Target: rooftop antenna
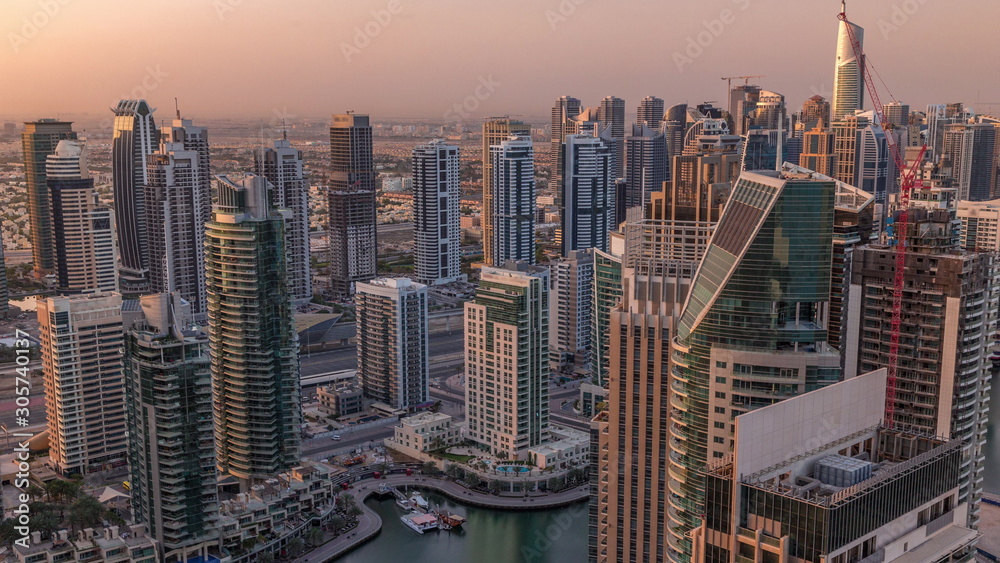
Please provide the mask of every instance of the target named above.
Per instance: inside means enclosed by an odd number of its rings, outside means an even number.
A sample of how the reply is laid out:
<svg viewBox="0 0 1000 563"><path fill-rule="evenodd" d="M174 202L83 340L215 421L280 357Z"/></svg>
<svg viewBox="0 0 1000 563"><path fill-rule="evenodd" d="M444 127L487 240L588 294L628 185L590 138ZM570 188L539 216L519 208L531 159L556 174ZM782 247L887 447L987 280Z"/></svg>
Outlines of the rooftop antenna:
<svg viewBox="0 0 1000 563"><path fill-rule="evenodd" d="M282 119L282 140L287 140L287 129L285 125L285 121L286 120Z"/></svg>
<svg viewBox="0 0 1000 563"><path fill-rule="evenodd" d="M179 111L179 106L178 99L179 98L175 97L175 105L176 117L179 121L181 119L181 115Z"/></svg>

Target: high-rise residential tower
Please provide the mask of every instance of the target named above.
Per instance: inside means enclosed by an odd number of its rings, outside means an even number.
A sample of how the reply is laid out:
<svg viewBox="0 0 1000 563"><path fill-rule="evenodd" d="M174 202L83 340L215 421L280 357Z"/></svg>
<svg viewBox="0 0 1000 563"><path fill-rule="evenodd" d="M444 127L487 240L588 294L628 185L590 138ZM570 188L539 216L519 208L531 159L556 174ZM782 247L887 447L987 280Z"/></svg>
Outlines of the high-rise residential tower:
<svg viewBox="0 0 1000 563"><path fill-rule="evenodd" d="M945 126L942 155L951 168L951 176L958 193L959 200L968 201L984 201L991 198L991 188L997 173L997 164L995 160L995 146L997 142L997 130L992 123L956 123Z"/></svg>
<svg viewBox="0 0 1000 563"><path fill-rule="evenodd" d="M806 100L803 104L801 112L800 121L807 129L812 127L821 120L825 124L831 123L830 114L830 102L820 95L814 95Z"/></svg>
<svg viewBox="0 0 1000 563"><path fill-rule="evenodd" d="M897 427L932 435L954 437L963 440L960 500L970 502L969 526L978 522L989 399L989 350L991 343L990 318L997 309L996 294L991 289L997 265L991 253L960 251L961 220L956 216L957 196L955 188L917 187L912 191L906 240L905 287L897 362L894 423ZM871 245L854 249L849 274L847 325L843 347L846 377L888 366L897 252L891 245ZM892 217L898 218L898 210L893 210Z"/></svg>
<svg viewBox="0 0 1000 563"><path fill-rule="evenodd" d="M629 135L625 137L626 154L624 198L616 202L616 214L614 225L616 226L625 220L628 209L645 206L650 200L650 194L663 190L663 183L670 177L666 138L663 134L643 123L633 125Z"/></svg>
<svg viewBox="0 0 1000 563"><path fill-rule="evenodd" d="M123 307L121 295L116 293L92 293L80 295L39 299L37 304L49 441L49 463L56 471L64 476L116 469L127 465L126 423L125 416L121 350L123 343L123 316L130 314Z"/></svg>
<svg viewBox="0 0 1000 563"><path fill-rule="evenodd" d="M376 276L377 260L376 190L372 148L372 131L368 115L348 113L333 115L330 131L331 153L331 171L328 208L331 261L330 270L331 289L336 295L350 296L354 282L370 280Z"/></svg>
<svg viewBox="0 0 1000 563"><path fill-rule="evenodd" d="M132 512L136 522L144 524L159 543L161 561L186 561L198 555L208 557L208 547L218 544L219 531L216 527L218 497L212 415L212 387L208 338L193 322L189 304L176 294L148 294L139 299L142 315L125 333L124 352L125 409L129 428L128 443Z"/></svg>
<svg viewBox="0 0 1000 563"><path fill-rule="evenodd" d="M309 224L308 185L301 151L292 147L289 141L284 137L274 142L272 147L260 147L254 152L255 170L257 174L266 178L273 187L270 191L271 205L277 209L287 209L290 213L286 228L286 252L288 263L287 284L294 304L305 304L312 300L312 284Z"/></svg>
<svg viewBox="0 0 1000 563"><path fill-rule="evenodd" d="M371 281L357 283L355 296L358 333L357 339L358 375L365 397L384 403L396 409L407 409L428 401L429 366L428 345L428 286L402 278L377 278Z"/></svg>
<svg viewBox="0 0 1000 563"><path fill-rule="evenodd" d="M206 229L206 261L208 292L208 311L217 460L220 470L239 478L242 487L257 479L266 479L297 464L299 457L302 419L297 339L286 280L285 227L288 213L272 209L268 194L269 184L264 177L248 175L237 183L225 176L217 176L218 200Z"/></svg>
<svg viewBox="0 0 1000 563"><path fill-rule="evenodd" d="M734 125L733 133L737 135L744 135L748 130L759 99L761 94L761 87L757 85L748 84L733 86L729 93L729 112Z"/></svg>
<svg viewBox="0 0 1000 563"><path fill-rule="evenodd" d="M0 230L0 319L6 318L9 313L9 292L4 255L4 250L2 232Z"/></svg>
<svg viewBox="0 0 1000 563"><path fill-rule="evenodd" d="M493 235L490 244L492 255L486 259L488 264L503 264L510 260L534 263L535 257L534 211L535 205L534 154L531 138L513 136L491 147L492 184L491 188Z"/></svg>
<svg viewBox="0 0 1000 563"><path fill-rule="evenodd" d="M556 100L551 112L550 150L549 155L551 167L550 181L553 187L561 186L564 162L562 155L562 146L566 135L578 132L573 121L581 113L582 107L580 100L570 96L562 96ZM501 265L502 262L493 265Z"/></svg>
<svg viewBox="0 0 1000 563"><path fill-rule="evenodd" d="M599 373L608 390L607 410L593 420L592 429L598 432L592 446L598 453L592 490L591 561L663 561L666 535L667 445L669 438L669 383L667 375L669 368L670 337L699 263L705 253L729 191L729 182L699 187L694 194L680 196L673 190L654 193L646 215L631 219L625 226L624 254L617 265L606 257L596 266L594 293L607 303L615 294L603 288L604 278L618 270L618 297L608 307L598 299L595 310L595 333L605 336L591 344L594 352L607 354L607 374Z"/></svg>
<svg viewBox="0 0 1000 563"><path fill-rule="evenodd" d="M624 164L625 109L625 100L613 96L606 96L602 100L598 110L598 119L601 124L601 130L610 125L610 135L616 141L615 150L616 155L615 162L614 178L619 178L623 176Z"/></svg>
<svg viewBox="0 0 1000 563"><path fill-rule="evenodd" d="M551 321L549 349L552 362L561 367L589 367L591 346L594 269L594 257L591 250L574 250L565 257L550 264L550 317Z"/></svg>
<svg viewBox="0 0 1000 563"><path fill-rule="evenodd" d="M482 136L483 199L483 209L482 216L483 230L484 264L493 266L495 231L495 222L496 215L494 210L493 195L492 156L491 147L498 145L514 136L530 138L530 126L522 122L513 120L506 116L487 118L483 123Z"/></svg>
<svg viewBox="0 0 1000 563"><path fill-rule="evenodd" d="M189 303L191 313L196 320L203 321L207 318L207 294L205 280L205 226L211 215L211 178L207 128L193 126L191 121L179 118L161 129L159 152L147 157L144 195L149 255L149 289L155 293L176 293Z"/></svg>
<svg viewBox="0 0 1000 563"><path fill-rule="evenodd" d="M115 239L112 224L111 209L98 203L98 195L88 171L86 151L83 142L63 140L47 158L46 180L50 197L56 290L63 294L117 291L118 287L115 250Z"/></svg>
<svg viewBox="0 0 1000 563"><path fill-rule="evenodd" d="M414 246L414 273L419 282L429 285L449 283L461 278L459 251L461 243L460 214L459 208L460 194L460 171L459 148L440 140L435 140L427 144L419 145L412 150Z"/></svg>
<svg viewBox="0 0 1000 563"><path fill-rule="evenodd" d="M562 256L568 256L572 251L593 248L608 250L610 232L613 228L615 215L615 196L613 163L614 155L611 148L599 138L584 134L567 135L564 144L565 171L559 197L561 223L557 233L557 240L561 242Z"/></svg>
<svg viewBox="0 0 1000 563"><path fill-rule="evenodd" d="M46 178L47 157L54 152L60 140L72 140L77 138L77 134L72 129L72 122L63 122L52 119L42 119L35 122L26 122L22 137L22 144L25 180L27 185L30 229L33 263L36 277L40 277L54 270L54 246L52 238L52 223L50 213L50 200Z"/></svg>
<svg viewBox="0 0 1000 563"><path fill-rule="evenodd" d="M646 96L640 102L637 108L636 124L645 125L654 131L659 131L662 120L663 121L665 113L665 107L663 99L653 96Z"/></svg>
<svg viewBox="0 0 1000 563"><path fill-rule="evenodd" d="M112 179L114 196L116 229L120 256L120 280L122 292L126 294L143 293L149 291L149 255L145 200L143 187L147 182L147 157L156 151L159 141L152 108L143 99L122 99L113 110L115 116L112 144Z"/></svg>
<svg viewBox="0 0 1000 563"><path fill-rule="evenodd" d="M803 149L798 162L800 166L824 175L833 176L836 172L836 138L833 132L826 131L823 120L817 120L815 128L803 134Z"/></svg>
<svg viewBox="0 0 1000 563"><path fill-rule="evenodd" d="M699 525L705 499L702 471L710 461L725 458L733 446L730 431L735 416L840 380L840 354L827 344L832 253L835 182L815 179L808 174L762 171L742 173L735 185L693 281L682 312L672 331L670 362L671 415L670 466L667 498L669 503L669 556L672 561L690 561L693 546L688 532Z"/></svg>
<svg viewBox="0 0 1000 563"><path fill-rule="evenodd" d="M480 285L473 300L465 304L467 438L496 456L507 459L525 459L527 450L546 441L549 435L549 273L547 269L522 263L507 263L504 268L486 267L482 269Z"/></svg>
<svg viewBox="0 0 1000 563"><path fill-rule="evenodd" d="M837 40L834 85L831 106L831 120L837 120L853 115L855 111L863 109L865 87L862 72L864 61L858 59L853 48L848 27L851 26L853 33L859 44L859 50L863 52L864 36L864 29L852 23L840 21Z"/></svg>

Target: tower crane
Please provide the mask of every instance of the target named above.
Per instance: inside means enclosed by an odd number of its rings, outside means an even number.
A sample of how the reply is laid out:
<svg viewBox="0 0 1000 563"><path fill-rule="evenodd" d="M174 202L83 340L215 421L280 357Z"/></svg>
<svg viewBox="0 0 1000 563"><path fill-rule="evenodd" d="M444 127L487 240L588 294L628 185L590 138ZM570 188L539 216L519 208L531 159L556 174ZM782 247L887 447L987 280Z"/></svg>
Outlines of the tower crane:
<svg viewBox="0 0 1000 563"><path fill-rule="evenodd" d="M908 213L912 189L917 183L917 173L927 148L926 144L922 147L911 166L907 167L894 136L890 133L886 135L886 140L897 171L901 171L899 198L899 216L895 224L896 237L895 248L895 263L889 357L887 369L887 380L885 410L885 422L888 427L893 427L895 414L897 373L905 275L906 242L908 223ZM890 127L875 84L875 80L862 47L854 31L854 25L847 19L846 10L837 15L839 20L845 24L853 51L872 103L876 120L885 131Z"/></svg>

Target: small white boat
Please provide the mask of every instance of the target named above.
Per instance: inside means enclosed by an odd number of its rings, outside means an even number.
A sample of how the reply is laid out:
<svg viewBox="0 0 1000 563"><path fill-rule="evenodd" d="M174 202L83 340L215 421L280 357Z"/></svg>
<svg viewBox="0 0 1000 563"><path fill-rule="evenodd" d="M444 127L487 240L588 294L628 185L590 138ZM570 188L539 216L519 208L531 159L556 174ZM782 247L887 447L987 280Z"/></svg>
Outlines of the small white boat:
<svg viewBox="0 0 1000 563"><path fill-rule="evenodd" d="M426 510L429 506L428 502L418 493L413 493L409 499L409 503L413 506L421 509Z"/></svg>
<svg viewBox="0 0 1000 563"><path fill-rule="evenodd" d="M406 511L409 511L413 508L409 501L401 498L397 498L396 503L399 507Z"/></svg>
<svg viewBox="0 0 1000 563"><path fill-rule="evenodd" d="M435 529L438 527L437 517L429 514L412 513L402 516L400 519L403 523L418 533L421 534L428 530Z"/></svg>

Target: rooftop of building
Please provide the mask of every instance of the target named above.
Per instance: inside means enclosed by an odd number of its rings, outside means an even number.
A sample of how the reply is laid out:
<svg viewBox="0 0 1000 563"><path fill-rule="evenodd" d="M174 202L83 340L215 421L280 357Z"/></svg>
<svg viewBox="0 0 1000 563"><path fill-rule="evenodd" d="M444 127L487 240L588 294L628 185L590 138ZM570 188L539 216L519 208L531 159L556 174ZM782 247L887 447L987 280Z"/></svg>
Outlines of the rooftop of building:
<svg viewBox="0 0 1000 563"><path fill-rule="evenodd" d="M443 413L425 412L414 415L405 417L400 420L401 426L415 426L439 422L449 422L453 419L451 416Z"/></svg>
<svg viewBox="0 0 1000 563"><path fill-rule="evenodd" d="M824 507L836 507L890 480L919 469L931 461L940 458L961 447L961 440L921 434L877 425L823 445L752 474L738 476L739 483ZM709 474L732 479L733 463L729 460L710 467ZM849 457L838 453L853 448L861 451ZM870 444L872 449L866 449L865 444Z"/></svg>

